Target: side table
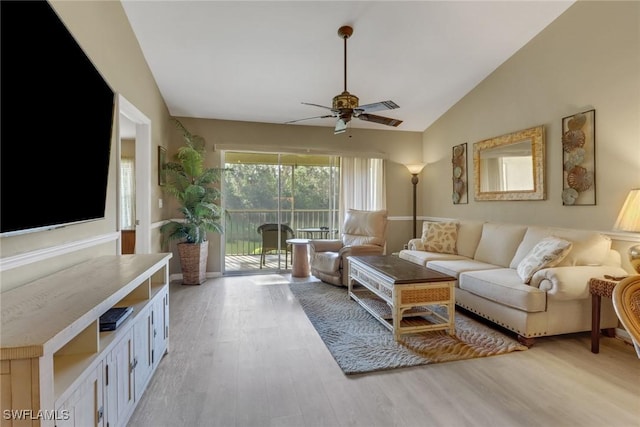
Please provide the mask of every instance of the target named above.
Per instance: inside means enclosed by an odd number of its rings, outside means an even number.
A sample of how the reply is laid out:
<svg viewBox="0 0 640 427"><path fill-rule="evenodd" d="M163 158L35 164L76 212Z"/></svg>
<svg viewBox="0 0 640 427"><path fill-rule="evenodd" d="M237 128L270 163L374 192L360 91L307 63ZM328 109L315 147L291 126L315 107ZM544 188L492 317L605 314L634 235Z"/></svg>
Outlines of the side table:
<svg viewBox="0 0 640 427"><path fill-rule="evenodd" d="M591 353L599 353L600 322L601 304L601 298L603 297L612 298L613 290L619 281L602 278L591 278L589 281L589 290L592 300L592 318L591 341ZM615 334L614 330L603 331L606 336L614 336Z"/></svg>
<svg viewBox="0 0 640 427"><path fill-rule="evenodd" d="M286 244L291 244L293 248L292 277L306 277L310 276L310 272L308 248L309 239L295 238L286 240Z"/></svg>

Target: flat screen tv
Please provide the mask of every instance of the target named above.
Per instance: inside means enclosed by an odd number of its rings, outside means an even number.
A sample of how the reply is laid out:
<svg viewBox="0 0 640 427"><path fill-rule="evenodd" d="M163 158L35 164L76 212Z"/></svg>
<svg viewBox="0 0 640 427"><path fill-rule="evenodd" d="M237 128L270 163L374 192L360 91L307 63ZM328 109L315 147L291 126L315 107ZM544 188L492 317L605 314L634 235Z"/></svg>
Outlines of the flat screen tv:
<svg viewBox="0 0 640 427"><path fill-rule="evenodd" d="M0 232L2 236L61 227L65 225L104 218L106 201L115 97L113 92L47 1L9 1L1 0L0 5L0 52L1 58L0 87Z"/></svg>

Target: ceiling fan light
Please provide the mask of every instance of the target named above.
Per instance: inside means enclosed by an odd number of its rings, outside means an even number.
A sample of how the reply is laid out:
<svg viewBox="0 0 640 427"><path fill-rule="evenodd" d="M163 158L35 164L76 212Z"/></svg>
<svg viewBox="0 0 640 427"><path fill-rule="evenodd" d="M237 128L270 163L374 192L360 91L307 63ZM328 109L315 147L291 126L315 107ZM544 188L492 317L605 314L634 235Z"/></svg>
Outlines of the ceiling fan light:
<svg viewBox="0 0 640 427"><path fill-rule="evenodd" d="M347 109L354 109L358 107L359 103L359 98L356 96L345 91L340 94L335 96L333 99L332 107L336 110Z"/></svg>
<svg viewBox="0 0 640 427"><path fill-rule="evenodd" d="M344 133L346 131L349 120L346 120L342 118L339 118L336 123L334 134Z"/></svg>

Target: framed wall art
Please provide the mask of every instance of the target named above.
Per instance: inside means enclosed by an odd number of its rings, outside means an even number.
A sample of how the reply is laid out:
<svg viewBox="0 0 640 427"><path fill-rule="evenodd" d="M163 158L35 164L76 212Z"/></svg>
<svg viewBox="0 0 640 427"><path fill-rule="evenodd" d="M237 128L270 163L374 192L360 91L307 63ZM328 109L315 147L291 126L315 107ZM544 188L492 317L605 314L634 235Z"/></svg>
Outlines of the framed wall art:
<svg viewBox="0 0 640 427"><path fill-rule="evenodd" d="M167 149L161 146L158 146L158 185L163 187L166 183L166 177L164 169L167 162L166 157Z"/></svg>
<svg viewBox="0 0 640 427"><path fill-rule="evenodd" d="M453 204L468 204L467 154L467 143L463 143L455 146L452 149L452 175L453 187L452 198Z"/></svg>
<svg viewBox="0 0 640 427"><path fill-rule="evenodd" d="M596 191L595 168L596 164L595 151L595 110L589 110L562 118L563 178L563 186L562 197L563 205L569 206L580 205L596 205Z"/></svg>

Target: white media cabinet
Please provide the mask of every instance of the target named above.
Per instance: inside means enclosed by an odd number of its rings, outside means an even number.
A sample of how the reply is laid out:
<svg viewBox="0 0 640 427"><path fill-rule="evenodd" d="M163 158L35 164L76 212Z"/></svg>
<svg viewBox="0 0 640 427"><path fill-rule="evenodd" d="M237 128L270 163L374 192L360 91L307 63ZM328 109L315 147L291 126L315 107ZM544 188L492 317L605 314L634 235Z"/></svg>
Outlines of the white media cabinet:
<svg viewBox="0 0 640 427"><path fill-rule="evenodd" d="M98 257L25 285L0 294L0 388L2 411L1 426L114 427L126 425L161 358L168 351L169 317L169 253ZM133 312L115 331L99 332L99 319L110 307L133 306Z"/></svg>

